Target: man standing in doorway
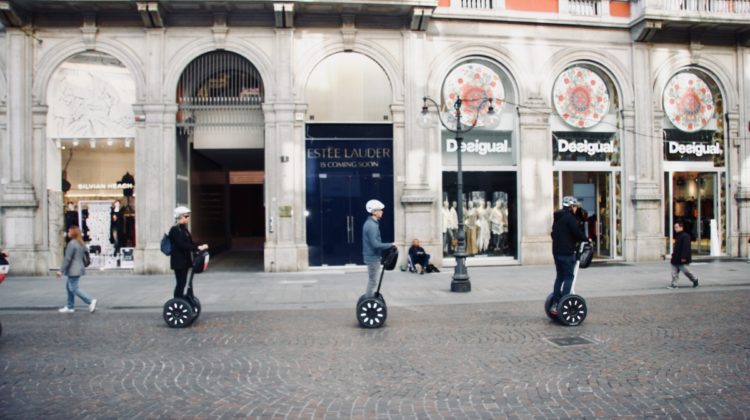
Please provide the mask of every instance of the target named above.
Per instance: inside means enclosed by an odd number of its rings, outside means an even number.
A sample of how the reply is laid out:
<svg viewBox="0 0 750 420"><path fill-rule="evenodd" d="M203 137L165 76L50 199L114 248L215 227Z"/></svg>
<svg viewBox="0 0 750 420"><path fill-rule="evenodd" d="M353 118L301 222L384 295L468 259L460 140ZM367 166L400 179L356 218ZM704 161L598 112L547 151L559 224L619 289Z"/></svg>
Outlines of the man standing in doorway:
<svg viewBox="0 0 750 420"><path fill-rule="evenodd" d="M363 226L363 258L368 270L368 280L365 297L373 297L378 281L378 271L380 268L381 252L395 245L381 242L381 235L379 227L379 222L383 215L384 204L378 200L373 199L366 202L366 211L371 215L366 220Z"/></svg>
<svg viewBox="0 0 750 420"><path fill-rule="evenodd" d="M553 255L556 268L556 277L553 290L550 312L556 314L558 301L564 296L570 294L574 277L574 271L576 260L576 243L588 240L581 228L575 215L580 206L578 200L571 196L565 196L562 201L563 208L554 213L552 232Z"/></svg>
<svg viewBox="0 0 750 420"><path fill-rule="evenodd" d="M698 287L699 283L698 279L687 266L691 263L691 239L689 234L685 232L683 222L675 222L674 228L676 235L675 242L671 258L671 283L668 289L672 289L677 288L677 281L681 271L692 281L694 287Z"/></svg>

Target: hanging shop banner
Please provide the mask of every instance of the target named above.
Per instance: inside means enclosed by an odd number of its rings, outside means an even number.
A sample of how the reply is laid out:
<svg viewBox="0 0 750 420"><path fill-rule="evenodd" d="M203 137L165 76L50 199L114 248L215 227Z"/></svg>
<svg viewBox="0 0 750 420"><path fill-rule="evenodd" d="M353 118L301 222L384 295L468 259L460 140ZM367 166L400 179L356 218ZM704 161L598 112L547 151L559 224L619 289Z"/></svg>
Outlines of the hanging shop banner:
<svg viewBox="0 0 750 420"><path fill-rule="evenodd" d="M672 129L670 130L665 130L664 151L665 159L669 161L712 161L718 164L723 164L724 149L722 139L714 137L715 132L709 131L701 131L694 133L688 133Z"/></svg>
<svg viewBox="0 0 750 420"><path fill-rule="evenodd" d="M559 132L554 132L552 138L553 154L555 161L586 161L609 162L617 162L619 154L619 141L617 137L614 133Z"/></svg>
<svg viewBox="0 0 750 420"><path fill-rule="evenodd" d="M442 157L444 166L457 165L457 150L461 148L462 167L470 169L471 166L508 166L514 164L514 147L511 131L499 131L477 130L465 134L461 145L455 138L455 134L447 131L442 131Z"/></svg>

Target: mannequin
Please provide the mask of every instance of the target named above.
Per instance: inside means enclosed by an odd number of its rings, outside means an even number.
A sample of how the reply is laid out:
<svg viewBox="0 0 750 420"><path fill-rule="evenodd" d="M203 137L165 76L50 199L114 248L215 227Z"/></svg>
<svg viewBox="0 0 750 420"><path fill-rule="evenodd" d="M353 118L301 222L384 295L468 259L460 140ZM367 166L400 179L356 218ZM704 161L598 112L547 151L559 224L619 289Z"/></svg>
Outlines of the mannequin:
<svg viewBox="0 0 750 420"><path fill-rule="evenodd" d="M488 216L487 210L485 206L484 199L479 199L481 200L477 200L477 247L478 253L483 253L486 249L489 242L489 227Z"/></svg>
<svg viewBox="0 0 750 420"><path fill-rule="evenodd" d="M117 255L122 247L124 237L123 230L124 224L123 211L122 213L120 199L113 201L110 213L110 243L112 243L114 247L114 251L113 255Z"/></svg>
<svg viewBox="0 0 750 420"><path fill-rule="evenodd" d="M452 205L450 212L450 228L452 240L451 241L451 252L455 252L457 245L458 218L457 211L457 202L453 200Z"/></svg>
<svg viewBox="0 0 750 420"><path fill-rule="evenodd" d="M477 210L473 201L468 202L468 208L466 212L465 222L466 238L466 251L468 255L473 255L478 252L477 241L477 233L478 227L477 222L478 217Z"/></svg>
<svg viewBox="0 0 750 420"><path fill-rule="evenodd" d="M492 232L492 242L495 253L504 253L504 247L502 243L503 236L507 231L507 209L502 208L502 203L498 200L491 211L490 220Z"/></svg>
<svg viewBox="0 0 750 420"><path fill-rule="evenodd" d="M67 233L69 228L72 226L79 226L79 219L78 214L72 201L68 201L64 213L64 232ZM64 233L66 244L70 239L67 234Z"/></svg>
<svg viewBox="0 0 750 420"><path fill-rule="evenodd" d="M450 248L452 236L451 233L451 213L449 208L449 204L447 200L443 201L442 213L442 223L443 245L443 253L446 254L450 253L451 247Z"/></svg>

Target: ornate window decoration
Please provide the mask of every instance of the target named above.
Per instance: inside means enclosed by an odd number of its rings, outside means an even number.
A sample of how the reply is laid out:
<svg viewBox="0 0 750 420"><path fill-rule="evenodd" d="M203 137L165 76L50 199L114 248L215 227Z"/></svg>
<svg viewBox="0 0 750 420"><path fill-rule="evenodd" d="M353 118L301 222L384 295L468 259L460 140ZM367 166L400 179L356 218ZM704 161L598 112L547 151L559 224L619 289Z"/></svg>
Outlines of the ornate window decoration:
<svg viewBox="0 0 750 420"><path fill-rule="evenodd" d="M556 111L563 121L572 127L581 128L589 128L598 124L609 111L610 101L610 95L606 84L597 73L584 67L576 66L567 69L558 76L553 89L553 103Z"/></svg>
<svg viewBox="0 0 750 420"><path fill-rule="evenodd" d="M709 87L701 78L692 73L684 72L673 76L667 84L663 97L663 104L664 110L669 120L675 127L684 132L693 133L701 130L709 124L716 111L713 96Z"/></svg>
<svg viewBox="0 0 750 420"><path fill-rule="evenodd" d="M480 63L470 62L457 67L446 77L443 88L443 103L448 108L459 98L463 99L461 108L462 118L461 124L472 125L479 109L479 116L486 114L489 108L483 100L492 98L494 107L498 108L502 106L505 93L502 81L495 71ZM482 118L478 118L477 127L483 127Z"/></svg>

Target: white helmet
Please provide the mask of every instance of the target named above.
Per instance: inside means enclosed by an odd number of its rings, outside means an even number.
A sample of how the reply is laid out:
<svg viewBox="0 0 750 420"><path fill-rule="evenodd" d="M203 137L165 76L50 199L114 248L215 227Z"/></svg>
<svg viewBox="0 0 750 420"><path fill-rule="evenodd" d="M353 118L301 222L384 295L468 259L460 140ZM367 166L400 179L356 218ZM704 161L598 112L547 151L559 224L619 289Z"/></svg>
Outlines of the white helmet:
<svg viewBox="0 0 750 420"><path fill-rule="evenodd" d="M575 205L575 206L579 206L579 202L576 197L572 196L567 196L563 197L562 202L563 207L569 207Z"/></svg>
<svg viewBox="0 0 750 420"><path fill-rule="evenodd" d="M374 199L370 200L366 203L366 210L368 213L372 213L375 211L379 210L383 210L385 207L383 203L378 200Z"/></svg>
<svg viewBox="0 0 750 420"><path fill-rule="evenodd" d="M175 219L179 219L183 214L187 214L192 213L190 209L184 206L179 206L173 210L173 214Z"/></svg>

